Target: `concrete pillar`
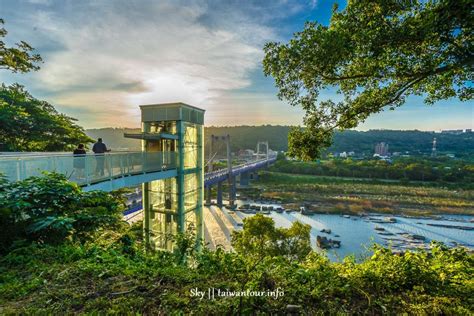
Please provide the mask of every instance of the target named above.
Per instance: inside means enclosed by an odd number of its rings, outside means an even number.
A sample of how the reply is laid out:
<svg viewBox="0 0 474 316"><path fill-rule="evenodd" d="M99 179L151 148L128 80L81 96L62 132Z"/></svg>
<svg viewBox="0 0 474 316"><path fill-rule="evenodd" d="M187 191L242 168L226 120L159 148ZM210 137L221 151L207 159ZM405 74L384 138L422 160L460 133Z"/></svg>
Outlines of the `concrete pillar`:
<svg viewBox="0 0 474 316"><path fill-rule="evenodd" d="M211 204L212 192L212 187L210 186L205 190L207 191L206 195L207 193L206 198L206 204L209 205Z"/></svg>
<svg viewBox="0 0 474 316"><path fill-rule="evenodd" d="M240 174L240 186L248 186L249 184L249 173L247 172L245 172Z"/></svg>
<svg viewBox="0 0 474 316"><path fill-rule="evenodd" d="M208 167L208 171L210 174L213 170L213 161L214 155L213 154L214 141L218 139L219 138L211 134L209 145L209 150ZM206 204L209 205L211 204L212 192L212 188L210 185L207 189Z"/></svg>
<svg viewBox="0 0 474 316"><path fill-rule="evenodd" d="M217 186L217 205L220 207L224 206L223 205L223 200L222 195L223 197L223 191L222 182L219 182Z"/></svg>
<svg viewBox="0 0 474 316"><path fill-rule="evenodd" d="M229 179L229 207L233 208L236 197L236 185L235 176L230 176Z"/></svg>

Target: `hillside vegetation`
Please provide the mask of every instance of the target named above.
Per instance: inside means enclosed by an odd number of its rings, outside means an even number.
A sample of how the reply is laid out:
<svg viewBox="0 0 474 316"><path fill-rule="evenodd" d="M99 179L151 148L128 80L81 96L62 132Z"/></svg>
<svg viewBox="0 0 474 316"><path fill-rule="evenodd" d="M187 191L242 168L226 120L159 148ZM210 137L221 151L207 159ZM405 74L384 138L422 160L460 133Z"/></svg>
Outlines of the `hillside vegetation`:
<svg viewBox="0 0 474 316"><path fill-rule="evenodd" d="M303 203L309 204L308 210L317 213L349 214L374 213L401 214L415 216L426 216L444 214L459 214L474 215L474 191L470 189L460 189L455 185L451 190L445 187L425 186L415 183L402 183L389 181L354 179L356 178L341 178L307 175L301 175L273 172L262 172L254 186L245 193L251 197L278 199L288 208L296 209Z"/></svg>
<svg viewBox="0 0 474 316"><path fill-rule="evenodd" d="M471 156L474 152L474 133L452 134L415 131L373 130L365 132L351 130L335 133L332 146L328 148L328 152L348 152L353 151L357 153L373 154L376 142L388 142L390 152L403 152L408 151L413 154L429 154L431 151L433 138L437 137L437 147L439 153L453 153L459 156ZM205 127L206 149L210 135L231 135L231 150L235 152L241 149L255 149L258 141L268 141L271 148L278 151L286 151L288 147L288 133L291 126L277 126L266 125L262 126ZM141 150L140 141L123 138L123 132L139 132L139 129L108 128L86 130L87 135L95 139L101 136L111 148L127 148L131 150Z"/></svg>
<svg viewBox="0 0 474 316"><path fill-rule="evenodd" d="M457 188L469 188L474 189L474 165L470 160L456 159L452 159L445 157L398 157L389 162L384 160L374 159L357 160L347 159L333 159L323 160L316 162L309 162L291 161L283 159L279 159L271 168L272 171L282 172L292 174L302 174L324 176L366 179L375 179L388 181L393 180L397 180L405 184L411 181L417 182L425 184L452 185L456 184Z"/></svg>

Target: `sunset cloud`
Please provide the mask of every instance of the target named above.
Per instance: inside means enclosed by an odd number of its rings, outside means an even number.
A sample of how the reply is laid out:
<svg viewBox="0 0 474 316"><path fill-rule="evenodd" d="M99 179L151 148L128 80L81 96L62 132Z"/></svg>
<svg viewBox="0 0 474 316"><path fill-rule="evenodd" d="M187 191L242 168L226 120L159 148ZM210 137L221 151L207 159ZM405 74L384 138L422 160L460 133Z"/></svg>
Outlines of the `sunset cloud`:
<svg viewBox="0 0 474 316"><path fill-rule="evenodd" d="M253 0L243 1L197 0L193 1L153 0L20 0L16 1L0 1L0 14L9 33L6 39L9 46L22 39L31 44L44 59L40 71L27 74L14 74L4 71L0 72L0 82L23 84L35 97L49 101L60 111L77 118L83 127L139 126L139 104L181 101L206 109L206 125L261 124L301 124L304 113L301 109L291 107L277 99L272 79L263 77L261 66L264 44L269 41L287 41L294 32L302 29L305 21L312 20L328 23L333 2L288 0L270 1ZM406 106L396 110L399 116L404 117L403 124L419 124L420 120L412 117L413 107ZM374 128L391 126L390 118L378 115L376 120L369 119L361 128ZM459 125L466 125L473 112L463 104L459 106ZM432 109L430 115L444 117L447 108L440 106ZM322 98L337 98L335 90L321 93ZM450 109L451 116L456 114Z"/></svg>
<svg viewBox="0 0 474 316"><path fill-rule="evenodd" d="M100 1L68 2L61 6L44 1L35 1L39 6L29 7L28 22L34 29L36 37L47 39L37 45L45 60L40 71L27 76L33 89L47 92L49 101L67 112L74 112L84 126L137 125L139 104L181 101L206 108L218 104L231 91L248 87L251 83L249 74L259 66L263 57L262 48L265 41L277 39L276 32L258 19L248 18L241 9L217 11L211 3L201 1L181 3L177 1ZM106 113L124 113L123 117L111 116ZM258 6L250 9L258 11ZM50 47L44 43L53 43ZM94 117L88 114L96 112Z"/></svg>

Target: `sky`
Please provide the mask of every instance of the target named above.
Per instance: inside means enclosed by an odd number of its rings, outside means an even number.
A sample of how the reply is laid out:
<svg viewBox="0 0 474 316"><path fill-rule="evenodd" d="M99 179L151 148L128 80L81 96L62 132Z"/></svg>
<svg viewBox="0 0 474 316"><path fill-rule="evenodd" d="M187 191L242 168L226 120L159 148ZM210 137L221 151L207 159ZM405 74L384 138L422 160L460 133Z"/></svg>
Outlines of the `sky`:
<svg viewBox="0 0 474 316"><path fill-rule="evenodd" d="M313 0L196 1L162 0L0 0L0 18L4 19L8 34L5 41L10 45L22 39L32 45L44 60L39 71L26 74L15 74L5 71L0 71L0 81L9 84L17 82L25 86L33 96L51 103L61 112L78 119L78 123L86 128L111 127L138 127L140 120L138 105L169 102L183 102L206 109L206 125L256 125L269 124L292 125L301 124L304 113L301 109L290 106L276 97L277 90L271 77L265 77L262 72L263 46L268 41L288 42L293 33L303 29L305 21L316 21L328 25L333 2L339 2L340 7L345 6L345 1ZM446 100L431 106L424 105L421 97L410 97L405 105L395 110L375 114L357 129L409 129L432 130L474 128L474 104L455 100ZM324 91L321 98L339 97L334 92Z"/></svg>

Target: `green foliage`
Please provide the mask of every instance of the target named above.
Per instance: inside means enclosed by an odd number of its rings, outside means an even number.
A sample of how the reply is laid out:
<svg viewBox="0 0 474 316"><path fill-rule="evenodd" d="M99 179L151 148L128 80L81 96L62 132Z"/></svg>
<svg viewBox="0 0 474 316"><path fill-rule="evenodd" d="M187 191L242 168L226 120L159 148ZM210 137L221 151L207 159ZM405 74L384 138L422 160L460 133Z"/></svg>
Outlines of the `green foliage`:
<svg viewBox="0 0 474 316"><path fill-rule="evenodd" d="M474 182L474 169L471 162L463 160L458 160L439 158L395 158L392 163L382 160L373 159L369 160L333 159L322 161L318 163L312 162L303 162L283 160L278 160L270 169L274 171L295 174L300 174L354 178L409 181L428 181L437 182L441 184L450 183L457 183L462 186L471 187Z"/></svg>
<svg viewBox="0 0 474 316"><path fill-rule="evenodd" d="M18 72L25 73L30 71L39 69L38 62L39 64L42 60L39 54L32 54L33 49L27 42L21 41L15 45L17 47L7 47L3 39L7 34L7 30L3 26L4 20L0 18L0 69L8 70L14 72Z"/></svg>
<svg viewBox="0 0 474 316"><path fill-rule="evenodd" d="M310 235L311 226L298 222L294 222L290 228L276 228L273 219L259 214L244 219L244 229L241 231L234 231L232 237L232 244L237 253L253 260L261 260L262 256L282 256L288 259L295 260L303 260L311 250Z"/></svg>
<svg viewBox="0 0 474 316"><path fill-rule="evenodd" d="M264 72L274 78L279 91L279 97L294 106L300 106L307 112L304 119L305 129L293 129L289 136L289 154L304 160L311 160L320 156L323 149L330 144L333 130L353 128L373 114L386 108L393 109L403 104L409 95L422 95L427 104L454 97L463 101L472 99L473 89L468 83L472 78L474 58L473 45L472 2L467 0L399 1L350 1L342 11L334 8L329 27L315 22L308 22L303 31L295 34L288 44L270 43L265 45ZM344 99L338 103L332 100L318 101L320 91L335 86Z"/></svg>
<svg viewBox="0 0 474 316"><path fill-rule="evenodd" d="M19 83L7 87L3 83L0 88L0 151L51 151L72 150L80 143L88 143L94 141L85 134L83 129L75 123L75 119L59 113L49 103L34 98ZM34 49L23 40L14 47L7 47L3 40L8 32L3 27L4 21L0 18L0 69L23 73L39 69L38 63L42 61L40 55L31 53Z"/></svg>
<svg viewBox="0 0 474 316"><path fill-rule="evenodd" d="M59 151L63 150L68 151L73 149L80 143L88 143L94 141L85 134L83 129L75 123L75 119L59 113L49 103L37 99L33 97L21 86L17 84L9 86L2 85L0 88L0 141L7 151Z"/></svg>
<svg viewBox="0 0 474 316"><path fill-rule="evenodd" d="M174 254L176 258L177 262L185 262L187 258L192 257L195 253L197 249L201 246L202 241L196 239L195 228L191 225L185 233L179 233L174 237L175 241L175 245ZM174 236L169 236L172 237Z"/></svg>
<svg viewBox="0 0 474 316"><path fill-rule="evenodd" d="M399 255L379 246L374 246L372 255L359 262L350 257L341 262L330 262L326 257L310 250L310 227L297 222L287 229L275 228L272 218L256 215L246 219L243 230L232 235L234 251L226 252L221 249L194 251L195 237L191 234L177 236L177 248L175 252L149 252L144 249L141 223L130 226L116 224L120 216L120 198L103 192L85 193L60 175L50 174L40 178L31 178L14 184L0 180L1 220L9 219L10 223L1 222L0 230L3 234L8 225L28 227L42 235L41 241L57 236L64 239L47 243L41 242L15 243L0 258L0 313L5 314L190 314L285 314L289 305L298 305L302 313L310 315L357 314L431 314L468 315L474 312L472 276L474 272L474 256L462 248L450 249L434 242L430 251L409 251ZM209 288L224 291L280 291L281 297L261 296L233 296L210 299L206 296ZM77 227L77 214L93 220ZM193 288L205 292L203 298L191 295ZM104 222L92 216L103 214L109 218ZM72 238L69 242L63 242L66 235ZM25 235L31 242L32 235Z"/></svg>
<svg viewBox="0 0 474 316"><path fill-rule="evenodd" d="M133 227L120 236L128 236L130 244L136 249L132 256L123 246L120 238L100 238L87 244L33 245L17 248L0 259L0 303L2 314L209 314L213 315L234 314L285 314L287 305L299 305L301 313L310 315L357 314L379 315L384 314L431 314L468 315L474 311L472 277L474 270L474 256L461 249L449 249L433 243L431 252L407 252L401 255L392 254L387 248L375 247L372 256L361 262L356 262L350 258L338 263L333 263L323 256L312 252L299 262L282 257L263 254L259 262L250 265L245 255L233 252L203 250L193 254L184 262L167 252L147 253L140 247L135 247L140 240L134 239ZM214 300L208 300L207 288L235 291L245 290L272 291L279 289L285 294L278 298L258 296L248 297L218 297ZM206 292L203 299L191 295L191 290L196 288Z"/></svg>
<svg viewBox="0 0 474 316"><path fill-rule="evenodd" d="M406 183L390 180L376 180L336 177L331 177L271 172L260 172L258 184L262 196L266 198L279 199L282 203L289 204L288 208L293 208L302 203L311 203L311 211L325 213L332 212L337 214L346 213L358 214L362 212L369 212L393 214L402 214L414 216L428 216L438 214L457 214L474 215L474 193L472 184L468 183L463 185L453 184L447 187L446 183L437 184L429 183Z"/></svg>
<svg viewBox="0 0 474 316"><path fill-rule="evenodd" d="M328 152L347 152L354 151L357 155L364 154L372 156L374 152L375 145L380 142L384 142L389 144L390 153L397 152L403 153L407 152L411 155L431 155L433 137L437 139L437 147L438 155L441 156L445 153L450 153L454 154L458 157L471 158L474 153L474 133L453 134L418 131L376 130L364 131L346 130L348 131L334 133L332 146L328 148Z"/></svg>
<svg viewBox="0 0 474 316"><path fill-rule="evenodd" d="M0 232L1 236L0 251L4 252L11 247L13 243L23 240L29 242L34 241L44 243L61 243L67 240L75 240L84 241L98 233L105 227L120 227L123 205L122 201L112 194L100 191L83 192L76 184L67 180L63 174L50 173L40 177L31 177L21 181L9 183L5 181L0 187Z"/></svg>
<svg viewBox="0 0 474 316"><path fill-rule="evenodd" d="M413 155L430 155L431 151L433 138L437 137L437 149L440 156L446 153L451 153L459 157L468 158L474 156L474 133L455 134L427 132L423 131L378 130L362 131L349 130L341 132L334 132L333 144L328 148L327 152L348 152L353 151L358 155L373 155L375 146L378 142L385 142L389 144L391 152L408 152ZM288 151L288 134L291 130L291 126L275 126L265 125L262 126L205 127L205 150L208 151L210 135L231 135L231 150L236 153L241 149L254 149L259 140L268 140L271 149L279 151ZM122 137L124 133L139 133L140 129L108 128L100 129L89 129L85 131L88 136L95 139L102 136L110 148L127 148L131 150L141 150L141 141ZM225 146L221 146L219 153L224 154Z"/></svg>

